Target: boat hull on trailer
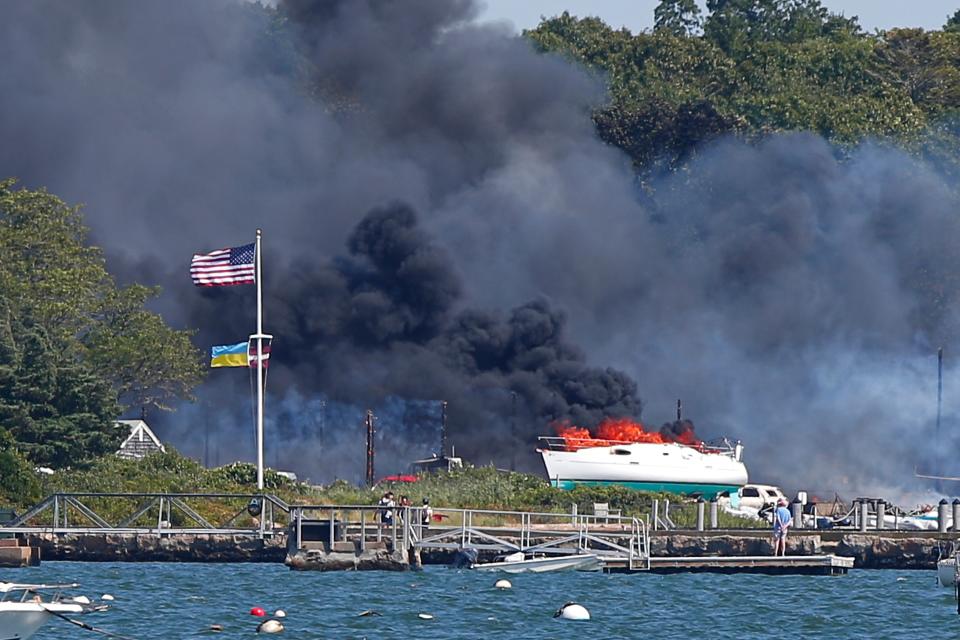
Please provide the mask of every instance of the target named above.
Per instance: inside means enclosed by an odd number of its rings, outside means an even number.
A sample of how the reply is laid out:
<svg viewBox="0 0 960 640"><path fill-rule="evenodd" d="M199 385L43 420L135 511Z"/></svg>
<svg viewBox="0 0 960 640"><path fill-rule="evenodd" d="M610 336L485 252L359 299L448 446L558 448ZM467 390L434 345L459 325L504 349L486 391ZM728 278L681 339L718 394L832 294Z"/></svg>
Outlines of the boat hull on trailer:
<svg viewBox="0 0 960 640"><path fill-rule="evenodd" d="M673 443L625 443L608 446L584 447L574 450L540 449L549 480L554 487L569 489L578 485L597 486L615 484L646 491L663 491L686 494L699 494L709 498L726 491L734 491L748 482L748 472L740 457L740 448L722 452Z"/></svg>

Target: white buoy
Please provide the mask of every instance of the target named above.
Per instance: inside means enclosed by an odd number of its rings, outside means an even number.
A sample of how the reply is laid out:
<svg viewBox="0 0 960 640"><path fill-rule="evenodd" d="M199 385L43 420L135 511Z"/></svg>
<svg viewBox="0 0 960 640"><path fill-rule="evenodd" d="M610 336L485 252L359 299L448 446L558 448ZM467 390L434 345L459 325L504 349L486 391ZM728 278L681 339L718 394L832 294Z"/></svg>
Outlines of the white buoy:
<svg viewBox="0 0 960 640"><path fill-rule="evenodd" d="M102 601L113 601L115 600L114 596L113 596L109 594L104 594L100 597Z"/></svg>
<svg viewBox="0 0 960 640"><path fill-rule="evenodd" d="M494 586L496 589L505 590L512 588L512 584L509 580L505 579L500 579L496 581Z"/></svg>
<svg viewBox="0 0 960 640"><path fill-rule="evenodd" d="M423 620L433 620L434 616L429 614L423 613L419 613L417 617Z"/></svg>
<svg viewBox="0 0 960 640"><path fill-rule="evenodd" d="M590 620L590 613L586 608L579 604L572 602L566 602L554 615L555 619L558 617L565 620L578 621L585 621Z"/></svg>
<svg viewBox="0 0 960 640"><path fill-rule="evenodd" d="M269 619L260 623L257 627L256 631L259 633L281 633L284 629L283 624L277 620Z"/></svg>
<svg viewBox="0 0 960 640"><path fill-rule="evenodd" d="M277 618L283 618L287 616L286 612L281 609L279 609L275 611L274 616Z"/></svg>

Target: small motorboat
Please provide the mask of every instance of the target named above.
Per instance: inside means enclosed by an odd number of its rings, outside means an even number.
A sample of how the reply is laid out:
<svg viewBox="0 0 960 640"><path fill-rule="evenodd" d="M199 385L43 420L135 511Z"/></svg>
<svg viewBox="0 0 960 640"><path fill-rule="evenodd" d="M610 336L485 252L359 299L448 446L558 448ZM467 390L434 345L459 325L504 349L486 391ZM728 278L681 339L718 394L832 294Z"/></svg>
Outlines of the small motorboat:
<svg viewBox="0 0 960 640"><path fill-rule="evenodd" d="M602 567L602 562L596 554L583 554L537 557L527 557L521 551L505 556L495 562L471 565L471 569L479 571L496 571L510 573L534 573L575 570L580 571L599 571Z"/></svg>
<svg viewBox="0 0 960 640"><path fill-rule="evenodd" d="M42 626L55 617L71 614L80 614L105 609L105 605L94 605L85 597L72 598L63 594L64 590L79 587L77 584L50 585L40 584L21 584L0 582L0 637L4 640L26 640L34 635Z"/></svg>

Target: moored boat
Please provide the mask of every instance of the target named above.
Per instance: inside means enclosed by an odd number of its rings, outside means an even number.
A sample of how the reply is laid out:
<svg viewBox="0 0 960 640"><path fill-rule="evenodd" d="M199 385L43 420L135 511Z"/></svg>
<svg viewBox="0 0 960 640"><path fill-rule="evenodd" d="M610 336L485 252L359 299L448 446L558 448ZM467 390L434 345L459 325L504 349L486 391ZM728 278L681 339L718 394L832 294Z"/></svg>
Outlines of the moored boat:
<svg viewBox="0 0 960 640"><path fill-rule="evenodd" d="M63 589L76 588L77 584L57 585L0 583L0 639L5 640L26 640L34 635L42 626L55 617L67 614L78 614L88 612L94 608L83 602L74 601L63 595Z"/></svg>
<svg viewBox="0 0 960 640"><path fill-rule="evenodd" d="M601 569L602 562L597 555L590 554L565 555L528 558L520 551L506 556L501 560L492 563L476 564L471 565L471 569L481 571L497 571L515 574L520 573L536 573L562 571L596 571Z"/></svg>
<svg viewBox="0 0 960 640"><path fill-rule="evenodd" d="M719 443L687 445L676 442L638 442L605 440L583 441L560 436L539 438L541 445L537 450L542 456L549 481L555 487L569 489L579 485L621 485L640 490L702 495L708 499L724 492L733 492L748 482L748 472L742 460L743 447L739 442L731 444L725 440Z"/></svg>

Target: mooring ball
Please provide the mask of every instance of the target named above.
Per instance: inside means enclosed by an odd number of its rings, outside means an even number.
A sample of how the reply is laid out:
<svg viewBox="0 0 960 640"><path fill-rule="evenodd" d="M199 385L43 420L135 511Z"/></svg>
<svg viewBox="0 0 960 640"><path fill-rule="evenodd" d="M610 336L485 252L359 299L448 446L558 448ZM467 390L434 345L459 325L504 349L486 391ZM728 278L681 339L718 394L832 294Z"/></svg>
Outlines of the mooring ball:
<svg viewBox="0 0 960 640"><path fill-rule="evenodd" d="M264 609L260 607L254 607L250 609L250 614L259 617L263 617L267 615Z"/></svg>
<svg viewBox="0 0 960 640"><path fill-rule="evenodd" d="M284 629L283 624L277 620L272 619L268 619L259 624L256 630L259 633L281 633Z"/></svg>
<svg viewBox="0 0 960 640"><path fill-rule="evenodd" d="M579 604L572 602L568 602L561 607L554 615L555 619L558 617L565 620L580 621L585 621L590 620L590 613L586 608Z"/></svg>
<svg viewBox="0 0 960 640"><path fill-rule="evenodd" d="M115 600L114 596L113 596L109 594L104 594L100 597L102 601L113 601Z"/></svg>
<svg viewBox="0 0 960 640"><path fill-rule="evenodd" d="M287 615L285 611L281 609L278 609L274 614L275 617L279 618L283 618Z"/></svg>
<svg viewBox="0 0 960 640"><path fill-rule="evenodd" d="M494 587L497 589L504 590L513 588L510 581L506 579L500 579L496 581Z"/></svg>
<svg viewBox="0 0 960 640"><path fill-rule="evenodd" d="M430 614L423 613L419 613L417 617L423 620L430 620L434 619L434 616Z"/></svg>

